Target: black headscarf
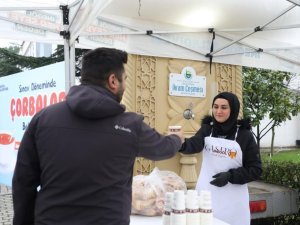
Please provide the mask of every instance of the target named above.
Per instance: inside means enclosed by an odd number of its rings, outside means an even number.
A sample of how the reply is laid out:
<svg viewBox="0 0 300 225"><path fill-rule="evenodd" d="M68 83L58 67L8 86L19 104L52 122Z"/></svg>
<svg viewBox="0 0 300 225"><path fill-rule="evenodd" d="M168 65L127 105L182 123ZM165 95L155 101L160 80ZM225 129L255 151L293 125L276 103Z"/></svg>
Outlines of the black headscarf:
<svg viewBox="0 0 300 225"><path fill-rule="evenodd" d="M215 135L220 136L229 136L236 132L237 126L237 120L239 113L240 107L240 103L236 95L232 93L228 92L222 92L215 96L213 100L212 107L216 99L220 98L225 99L229 102L230 110L230 116L225 122L221 123L217 122L213 115L213 131Z"/></svg>

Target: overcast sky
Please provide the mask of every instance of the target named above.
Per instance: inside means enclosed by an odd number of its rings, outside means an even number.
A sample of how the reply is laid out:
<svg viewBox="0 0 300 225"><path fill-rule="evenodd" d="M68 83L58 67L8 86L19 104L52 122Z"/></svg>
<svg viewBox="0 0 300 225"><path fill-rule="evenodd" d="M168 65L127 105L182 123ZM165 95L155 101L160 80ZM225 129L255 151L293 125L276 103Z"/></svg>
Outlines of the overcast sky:
<svg viewBox="0 0 300 225"><path fill-rule="evenodd" d="M21 44L21 41L13 40L4 39L0 39L0 46L1 48L8 47L14 44L14 43L17 44Z"/></svg>

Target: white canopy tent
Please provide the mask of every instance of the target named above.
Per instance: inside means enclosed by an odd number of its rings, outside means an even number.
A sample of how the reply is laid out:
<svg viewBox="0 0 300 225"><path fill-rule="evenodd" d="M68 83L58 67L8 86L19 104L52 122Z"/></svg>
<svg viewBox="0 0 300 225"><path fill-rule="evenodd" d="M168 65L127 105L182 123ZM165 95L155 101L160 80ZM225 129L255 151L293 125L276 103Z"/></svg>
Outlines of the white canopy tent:
<svg viewBox="0 0 300 225"><path fill-rule="evenodd" d="M74 83L75 55L75 47L82 48L93 48L103 46L123 49L133 54L188 59L239 65L300 73L300 0L158 0L20 0L0 0L0 38L64 44L65 48L66 76L66 91Z"/></svg>

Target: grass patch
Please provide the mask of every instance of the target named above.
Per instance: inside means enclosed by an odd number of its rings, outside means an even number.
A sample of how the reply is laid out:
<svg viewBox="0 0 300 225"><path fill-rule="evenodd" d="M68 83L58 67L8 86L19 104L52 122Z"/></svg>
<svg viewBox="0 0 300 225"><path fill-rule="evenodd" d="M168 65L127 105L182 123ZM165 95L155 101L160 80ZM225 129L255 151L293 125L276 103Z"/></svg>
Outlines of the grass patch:
<svg viewBox="0 0 300 225"><path fill-rule="evenodd" d="M266 159L264 160L270 159L276 161L290 161L295 163L299 163L300 165L300 149L298 148L294 150L286 150L278 151L274 151L274 153L272 157L270 157L270 153L268 152L262 152L261 155L262 159Z"/></svg>

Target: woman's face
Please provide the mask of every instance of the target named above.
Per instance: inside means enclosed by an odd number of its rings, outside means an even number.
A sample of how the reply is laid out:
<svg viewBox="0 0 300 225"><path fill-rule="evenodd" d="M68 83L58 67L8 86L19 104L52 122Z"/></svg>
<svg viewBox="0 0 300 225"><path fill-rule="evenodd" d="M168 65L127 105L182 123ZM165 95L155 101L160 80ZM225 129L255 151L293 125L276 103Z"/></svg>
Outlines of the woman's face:
<svg viewBox="0 0 300 225"><path fill-rule="evenodd" d="M217 98L214 103L213 106L212 110L213 116L217 122L222 123L224 123L230 116L230 109L229 102L225 99L221 98Z"/></svg>

